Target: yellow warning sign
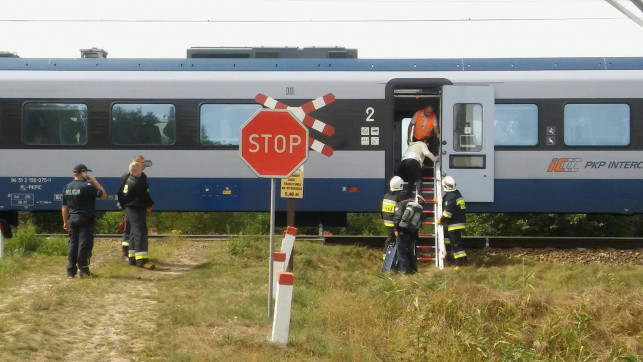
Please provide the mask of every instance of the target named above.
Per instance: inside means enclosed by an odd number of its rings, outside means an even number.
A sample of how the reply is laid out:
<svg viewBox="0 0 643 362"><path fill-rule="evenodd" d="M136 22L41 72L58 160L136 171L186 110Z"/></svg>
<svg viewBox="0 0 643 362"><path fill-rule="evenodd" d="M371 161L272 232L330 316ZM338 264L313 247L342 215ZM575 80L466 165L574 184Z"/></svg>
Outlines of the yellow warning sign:
<svg viewBox="0 0 643 362"><path fill-rule="evenodd" d="M302 165L288 178L281 179L281 198L303 198L304 169Z"/></svg>

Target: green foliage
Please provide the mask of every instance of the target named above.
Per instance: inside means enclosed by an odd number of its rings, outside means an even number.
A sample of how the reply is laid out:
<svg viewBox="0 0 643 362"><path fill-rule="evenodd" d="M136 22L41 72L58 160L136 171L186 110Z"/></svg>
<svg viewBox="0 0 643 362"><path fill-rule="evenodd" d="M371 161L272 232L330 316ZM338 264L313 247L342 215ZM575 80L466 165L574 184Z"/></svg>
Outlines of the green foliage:
<svg viewBox="0 0 643 362"><path fill-rule="evenodd" d="M57 256L64 256L68 255L68 238L64 237L52 237L50 238L39 238L39 244L36 250L37 253L42 255Z"/></svg>
<svg viewBox="0 0 643 362"><path fill-rule="evenodd" d="M600 214L526 214L522 213L510 214L506 213L488 214L467 214L467 234L481 236L615 236L625 237L632 236L643 236L643 217L639 215L628 216L624 215Z"/></svg>
<svg viewBox="0 0 643 362"><path fill-rule="evenodd" d="M42 239L43 238L37 236L36 231L36 226L31 221L27 221L18 226L13 234L13 238L9 239L5 239L5 250L16 255L28 254L36 251Z"/></svg>
<svg viewBox="0 0 643 362"><path fill-rule="evenodd" d="M116 234L120 233L117 229L118 224L120 223L122 218L124 214L121 212L97 212L95 220L95 233L100 234Z"/></svg>
<svg viewBox="0 0 643 362"><path fill-rule="evenodd" d="M269 250L269 238L262 236L242 235L242 236L230 238L227 245L228 247L228 251L231 255L244 258L246 260L266 260Z"/></svg>

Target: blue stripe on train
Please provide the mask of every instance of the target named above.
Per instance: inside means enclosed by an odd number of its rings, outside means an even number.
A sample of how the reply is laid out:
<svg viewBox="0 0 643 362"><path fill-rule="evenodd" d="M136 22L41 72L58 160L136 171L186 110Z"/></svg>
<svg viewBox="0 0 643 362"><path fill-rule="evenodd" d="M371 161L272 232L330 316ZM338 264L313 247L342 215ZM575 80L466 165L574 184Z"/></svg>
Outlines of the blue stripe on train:
<svg viewBox="0 0 643 362"><path fill-rule="evenodd" d="M495 202L490 204L482 203L467 203L468 212L534 212L557 213L643 213L643 179L627 179L611 180L607 179L593 180L555 180L533 179L497 179L495 183Z"/></svg>
<svg viewBox="0 0 643 362"><path fill-rule="evenodd" d="M468 212L516 212L579 213L643 213L643 180L557 180L501 179L495 181L495 203L467 203ZM180 211L269 211L270 179L211 179L189 178L183 179L157 178L150 176L151 193L156 202L156 210ZM304 198L296 200L296 210L301 211L372 212L379 212L385 185L385 179L306 179L304 187ZM64 185L69 182L71 178L24 178L28 182L18 182L18 178L0 178L0 188L7 197L0 198L0 210L60 210L60 201L55 195L60 195ZM114 198L120 178L98 178L110 195L111 200L99 200L97 205L100 210L118 210ZM277 180L277 210L286 210L286 200L279 197L280 180Z"/></svg>

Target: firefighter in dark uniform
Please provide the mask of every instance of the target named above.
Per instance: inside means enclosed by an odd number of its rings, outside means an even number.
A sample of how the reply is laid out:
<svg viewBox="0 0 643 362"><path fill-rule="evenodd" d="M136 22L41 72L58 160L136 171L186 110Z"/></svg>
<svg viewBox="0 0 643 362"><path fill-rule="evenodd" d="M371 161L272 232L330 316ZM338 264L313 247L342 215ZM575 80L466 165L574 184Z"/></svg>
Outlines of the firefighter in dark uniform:
<svg viewBox="0 0 643 362"><path fill-rule="evenodd" d="M387 246L394 244L396 240L393 228L393 218L396 204L400 201L403 192L404 182L401 177L395 176L390 180L389 187L389 191L384 196L382 202L382 209L381 213L384 224L387 229L387 237L385 243L385 251Z"/></svg>
<svg viewBox="0 0 643 362"><path fill-rule="evenodd" d="M411 274L417 271L417 258L415 252L415 246L418 239L418 229L414 230L410 230L400 227L400 223L402 219L403 214L409 203L415 201L412 199L405 199L398 202L396 205L393 217L393 230L397 240L397 255L399 263L399 270L406 274Z"/></svg>
<svg viewBox="0 0 643 362"><path fill-rule="evenodd" d="M122 242L122 253L124 261L129 261L129 242L130 226L127 220L126 216L124 216L125 220L124 219ZM123 189L130 175L129 171L122 176L121 180L117 194L118 206L125 214L124 203L124 196ZM145 169L145 159L142 155L138 155L133 158L132 162L136 162L140 164L143 170ZM147 184L147 175L143 172L141 174L141 181Z"/></svg>
<svg viewBox="0 0 643 362"><path fill-rule="evenodd" d="M96 198L105 199L107 194L104 189L96 179L96 178L89 174L90 170L83 164L74 166L73 173L74 180L65 186L63 190L62 206L61 210L64 230L69 231L69 241L67 275L69 279L75 277L79 269L81 278L92 276L89 267L93 244L95 202Z"/></svg>
<svg viewBox="0 0 643 362"><path fill-rule="evenodd" d="M450 242L452 253L457 267L467 264L467 256L462 245L462 230L464 230L466 225L466 204L461 194L456 188L456 183L453 177L447 175L442 182L444 190L446 194L443 198L443 211L442 215L438 221L439 225L443 225L445 232L445 244L447 237Z"/></svg>
<svg viewBox="0 0 643 362"><path fill-rule="evenodd" d="M129 175L123 189L124 199L124 206L127 221L130 225L129 250L128 255L130 265L135 265L142 268L150 270L155 269L155 265L149 262L147 232L146 213L151 212L154 202L150 196L147 182L143 182L142 171L143 167L138 162L132 162L129 167Z"/></svg>

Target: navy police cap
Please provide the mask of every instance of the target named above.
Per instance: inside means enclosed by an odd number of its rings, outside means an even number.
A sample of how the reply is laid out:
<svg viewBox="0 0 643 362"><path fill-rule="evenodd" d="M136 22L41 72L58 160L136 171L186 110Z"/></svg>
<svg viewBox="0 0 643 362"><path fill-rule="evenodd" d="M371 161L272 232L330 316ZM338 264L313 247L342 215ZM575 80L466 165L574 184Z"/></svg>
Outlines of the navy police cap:
<svg viewBox="0 0 643 362"><path fill-rule="evenodd" d="M75 173L80 173L89 171L93 171L90 169L88 169L86 165L82 164L77 164L79 165L74 166L73 171Z"/></svg>

